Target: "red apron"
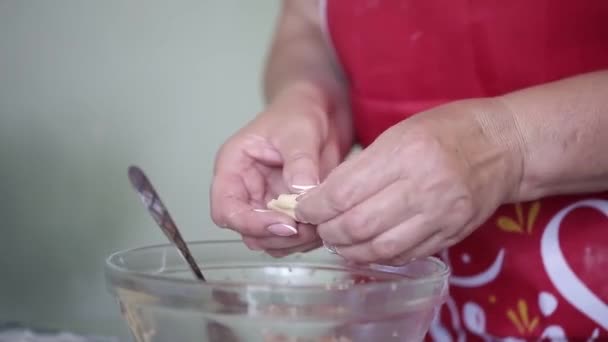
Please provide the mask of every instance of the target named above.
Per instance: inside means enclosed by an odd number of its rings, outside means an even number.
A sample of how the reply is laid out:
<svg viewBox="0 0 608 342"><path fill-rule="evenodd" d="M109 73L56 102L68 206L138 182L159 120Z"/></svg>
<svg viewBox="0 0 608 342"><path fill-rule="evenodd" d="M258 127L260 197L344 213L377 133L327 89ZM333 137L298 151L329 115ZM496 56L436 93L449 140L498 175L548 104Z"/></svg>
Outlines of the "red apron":
<svg viewBox="0 0 608 342"><path fill-rule="evenodd" d="M582 73L608 67L608 1L602 0L483 0L329 0L320 2L328 38L348 78L357 139L365 147L386 129L411 115L449 101L466 98L492 96ZM502 206L488 221L464 241L444 252L442 256L452 267L451 296L429 333L429 338L442 341L461 341L492 340L508 337L523 339L546 337L576 340L608 340L608 193L585 196L567 196L548 198L533 202Z"/></svg>

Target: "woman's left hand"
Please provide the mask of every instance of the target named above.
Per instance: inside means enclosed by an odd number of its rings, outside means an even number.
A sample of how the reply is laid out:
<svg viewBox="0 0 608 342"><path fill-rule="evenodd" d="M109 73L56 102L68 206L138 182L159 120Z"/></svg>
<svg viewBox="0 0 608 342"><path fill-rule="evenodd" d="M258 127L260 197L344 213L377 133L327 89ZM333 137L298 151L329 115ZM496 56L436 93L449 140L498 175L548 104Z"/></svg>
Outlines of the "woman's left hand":
<svg viewBox="0 0 608 342"><path fill-rule="evenodd" d="M335 247L338 254L351 261L402 264L414 258L431 255L462 240L481 224L503 203L514 200L517 196L524 158L520 135L512 113L497 99L477 99L452 103L418 114L390 128L365 150L336 168L321 185L311 190L299 200L296 213L299 220L317 225L320 237L328 244Z"/></svg>

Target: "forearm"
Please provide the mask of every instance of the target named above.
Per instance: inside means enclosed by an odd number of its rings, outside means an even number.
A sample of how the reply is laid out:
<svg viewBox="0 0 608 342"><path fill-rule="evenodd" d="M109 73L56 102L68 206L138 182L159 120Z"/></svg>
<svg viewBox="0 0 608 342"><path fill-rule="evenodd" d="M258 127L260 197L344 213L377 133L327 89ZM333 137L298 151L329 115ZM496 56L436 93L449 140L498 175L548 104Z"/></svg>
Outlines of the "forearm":
<svg viewBox="0 0 608 342"><path fill-rule="evenodd" d="M518 146L518 152L521 156L521 167L520 184L514 200L528 200L560 194L598 192L608 189L608 70L578 76L512 93L498 98L514 118L512 128L504 130L503 140L513 146Z"/></svg>
<svg viewBox="0 0 608 342"><path fill-rule="evenodd" d="M320 24L317 1L284 0L276 31L268 57L264 74L264 94L266 102L271 102L278 94L296 87L306 93L310 94L310 99L316 102L322 112L326 113L337 127L340 135L340 140L344 150L349 150L353 142L352 124L345 83L340 69L335 62L324 39Z"/></svg>

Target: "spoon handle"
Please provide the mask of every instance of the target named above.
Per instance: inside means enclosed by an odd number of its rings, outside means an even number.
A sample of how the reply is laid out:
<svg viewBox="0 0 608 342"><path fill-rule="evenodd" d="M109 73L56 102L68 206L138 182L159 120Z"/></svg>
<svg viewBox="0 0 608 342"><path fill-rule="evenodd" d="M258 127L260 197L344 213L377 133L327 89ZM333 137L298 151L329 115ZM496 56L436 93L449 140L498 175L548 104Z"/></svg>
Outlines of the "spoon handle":
<svg viewBox="0 0 608 342"><path fill-rule="evenodd" d="M136 166L131 166L128 171L129 178L132 185L138 193L142 201L147 208L149 212L166 236L178 249L182 257L186 260L195 276L200 280L205 281L204 277L196 262L192 256L176 225L170 215L168 211L160 199L156 191L143 171Z"/></svg>

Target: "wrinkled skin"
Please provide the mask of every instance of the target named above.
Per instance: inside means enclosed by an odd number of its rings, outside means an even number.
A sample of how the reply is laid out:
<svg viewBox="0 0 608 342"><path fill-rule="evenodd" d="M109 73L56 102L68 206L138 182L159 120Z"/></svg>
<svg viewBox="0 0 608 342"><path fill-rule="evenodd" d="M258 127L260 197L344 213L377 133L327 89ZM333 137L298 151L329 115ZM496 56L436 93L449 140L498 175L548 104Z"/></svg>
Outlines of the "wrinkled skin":
<svg viewBox="0 0 608 342"><path fill-rule="evenodd" d="M338 254L350 260L358 262L381 262L401 264L415 258L433 254L462 240L489 217L499 205L510 200L521 176L521 155L515 143L483 125L490 120L508 125L510 113L500 103L492 100L468 100L439 107L403 121L386 131L371 145L361 153L337 167L320 186L311 190L299 199L296 214L299 220L317 225L318 233L325 242L334 246ZM517 136L508 132L508 137Z"/></svg>

